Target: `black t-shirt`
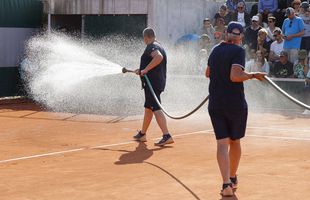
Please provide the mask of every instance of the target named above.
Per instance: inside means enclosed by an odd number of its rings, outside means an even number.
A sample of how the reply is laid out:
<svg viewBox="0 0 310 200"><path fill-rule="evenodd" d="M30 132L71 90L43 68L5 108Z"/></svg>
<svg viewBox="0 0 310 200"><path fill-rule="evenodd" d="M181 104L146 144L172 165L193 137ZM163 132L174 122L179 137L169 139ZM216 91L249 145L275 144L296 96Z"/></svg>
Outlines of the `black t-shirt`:
<svg viewBox="0 0 310 200"><path fill-rule="evenodd" d="M245 42L248 46L249 44L250 49L254 49L257 50L257 43L258 33L261 28L261 27L256 30L254 30L250 27L248 27L245 32Z"/></svg>
<svg viewBox="0 0 310 200"><path fill-rule="evenodd" d="M209 109L247 109L247 104L245 99L244 90L243 82L237 83L230 81L230 74L232 65L238 65L244 69L245 63L245 50L241 47L230 43L222 42L213 49L210 56L208 61L208 65L210 68L209 101Z"/></svg>
<svg viewBox="0 0 310 200"><path fill-rule="evenodd" d="M154 90L159 91L164 91L166 83L166 75L167 67L166 69L167 62L167 58L166 53L162 46L157 42L155 42L148 45L147 46L144 52L141 57L140 66L140 70L142 70L146 68L148 64L152 61L153 57L151 55L152 52L157 50L163 55L163 59L161 63L157 66L148 72L147 75L150 80L151 83ZM144 80L142 77L142 81L144 84Z"/></svg>
<svg viewBox="0 0 310 200"><path fill-rule="evenodd" d="M273 71L273 75L276 77L281 78L287 78L293 75L294 71L293 73L293 65L292 63L288 61L286 64L282 64L282 63L278 61L279 62L276 62L272 71Z"/></svg>

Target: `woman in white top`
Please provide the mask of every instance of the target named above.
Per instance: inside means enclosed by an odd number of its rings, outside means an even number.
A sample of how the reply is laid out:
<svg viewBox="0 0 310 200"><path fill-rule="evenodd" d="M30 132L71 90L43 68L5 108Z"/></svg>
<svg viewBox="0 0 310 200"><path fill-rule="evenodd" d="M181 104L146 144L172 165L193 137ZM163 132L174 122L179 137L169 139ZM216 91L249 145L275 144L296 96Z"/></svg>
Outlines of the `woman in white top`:
<svg viewBox="0 0 310 200"><path fill-rule="evenodd" d="M271 16L269 17L268 18L268 27L266 29L268 33L266 40L268 42L273 42L275 39L273 35L274 30L279 29L279 28L275 26L276 20L276 18L272 16Z"/></svg>
<svg viewBox="0 0 310 200"><path fill-rule="evenodd" d="M270 71L270 67L268 62L266 58L264 57L262 52L261 51L257 51L256 54L256 58L255 62L249 62L247 66L246 67L246 71L249 72L253 72L257 71L262 72L266 72L268 75Z"/></svg>

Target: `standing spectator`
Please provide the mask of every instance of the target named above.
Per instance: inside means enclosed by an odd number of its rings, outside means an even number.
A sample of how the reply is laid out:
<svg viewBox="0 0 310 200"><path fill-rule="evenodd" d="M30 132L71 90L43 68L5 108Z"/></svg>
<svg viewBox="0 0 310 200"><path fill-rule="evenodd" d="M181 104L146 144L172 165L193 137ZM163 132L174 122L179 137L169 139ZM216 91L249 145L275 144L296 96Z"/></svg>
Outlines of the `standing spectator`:
<svg viewBox="0 0 310 200"><path fill-rule="evenodd" d="M251 19L249 14L245 11L245 6L244 2L239 2L237 8L237 12L233 13L232 16L232 21L238 21L244 28L249 26L250 24Z"/></svg>
<svg viewBox="0 0 310 200"><path fill-rule="evenodd" d="M289 7L286 11L286 16L289 17L285 19L282 27L282 31L284 36L284 50L288 53L288 57L291 63L294 63L298 58L298 51L300 48L301 42L301 38L304 34L305 30L304 29L304 25L303 21L300 17L296 16L295 17L295 12L293 8Z"/></svg>
<svg viewBox="0 0 310 200"><path fill-rule="evenodd" d="M275 39L275 41L271 44L269 56L269 60L271 63L275 63L275 62L279 61L280 55L280 54L283 50L284 41L283 38L281 29L276 29L275 31L274 29L273 35Z"/></svg>
<svg viewBox="0 0 310 200"><path fill-rule="evenodd" d="M220 18L224 18L225 24L227 24L231 21L231 17L230 13L229 13L226 5L224 5L226 4L222 5L217 13L215 14L214 19L214 27L217 23L217 20Z"/></svg>
<svg viewBox="0 0 310 200"><path fill-rule="evenodd" d="M288 3L288 1L286 0L278 0L278 9L273 13L274 15L277 20L276 22L276 26L281 27L282 27L283 22L285 18L285 13L288 6L289 8Z"/></svg>
<svg viewBox="0 0 310 200"><path fill-rule="evenodd" d="M305 79L306 75L308 71L307 60L307 51L305 50L300 50L298 54L298 61L296 65L295 63L294 70L294 77L297 78L301 79Z"/></svg>
<svg viewBox="0 0 310 200"><path fill-rule="evenodd" d="M234 13L237 9L238 3L240 2L244 2L245 4L244 0L228 0L226 1L226 5L228 9L228 10L230 13Z"/></svg>
<svg viewBox="0 0 310 200"><path fill-rule="evenodd" d="M276 18L272 16L268 17L268 27L266 29L268 33L267 37L266 41L267 39L267 42L272 42L276 39L273 37L273 33L275 29L277 29L279 28L275 26L276 20Z"/></svg>
<svg viewBox="0 0 310 200"><path fill-rule="evenodd" d="M301 45L301 49L306 49L304 50L310 51L310 11L309 4L307 2L303 2L301 8L302 12L301 12L300 16L302 19L304 23L305 29L305 33L302 37Z"/></svg>
<svg viewBox="0 0 310 200"><path fill-rule="evenodd" d="M259 26L259 17L257 16L253 16L251 26L246 29L245 34L245 44L247 44L248 45L250 50L253 49L257 50L257 43L258 31L263 27Z"/></svg>
<svg viewBox="0 0 310 200"><path fill-rule="evenodd" d="M272 73L275 77L282 78L288 78L293 76L293 63L291 63L288 59L288 53L286 51L282 51L280 54L280 58L279 62L276 62L273 68Z"/></svg>
<svg viewBox="0 0 310 200"><path fill-rule="evenodd" d="M260 13L261 13L263 18L263 22L267 22L269 12L270 13L274 13L278 8L278 0L259 0L258 6L259 12Z"/></svg>
<svg viewBox="0 0 310 200"><path fill-rule="evenodd" d="M215 30L211 23L211 22L209 18L205 18L203 21L203 26L200 31L199 34L201 35L206 34L208 35L210 40L213 42L214 38L214 34Z"/></svg>
<svg viewBox="0 0 310 200"><path fill-rule="evenodd" d="M301 3L301 1L299 0L294 0L291 5L295 12L295 15L299 16L297 15L299 15L299 11Z"/></svg>

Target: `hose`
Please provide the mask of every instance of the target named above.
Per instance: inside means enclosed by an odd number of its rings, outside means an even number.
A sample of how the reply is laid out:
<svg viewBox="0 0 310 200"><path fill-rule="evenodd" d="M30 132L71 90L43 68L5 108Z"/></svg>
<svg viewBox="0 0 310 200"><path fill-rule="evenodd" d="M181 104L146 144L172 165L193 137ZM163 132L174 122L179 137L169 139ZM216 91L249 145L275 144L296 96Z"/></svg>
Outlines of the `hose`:
<svg viewBox="0 0 310 200"><path fill-rule="evenodd" d="M310 110L310 106L305 104L302 102L293 97L286 92L282 89L268 77L266 76L264 77L267 82L283 95L296 104L306 109Z"/></svg>
<svg viewBox="0 0 310 200"><path fill-rule="evenodd" d="M146 76L148 75L144 75L144 77L149 88L156 102L161 109L169 118L173 119L178 120L186 118L190 116L200 109L208 100L209 99L209 95L194 109L190 112L182 116L173 116L168 113L163 107L159 101L154 91L150 81L148 77Z"/></svg>

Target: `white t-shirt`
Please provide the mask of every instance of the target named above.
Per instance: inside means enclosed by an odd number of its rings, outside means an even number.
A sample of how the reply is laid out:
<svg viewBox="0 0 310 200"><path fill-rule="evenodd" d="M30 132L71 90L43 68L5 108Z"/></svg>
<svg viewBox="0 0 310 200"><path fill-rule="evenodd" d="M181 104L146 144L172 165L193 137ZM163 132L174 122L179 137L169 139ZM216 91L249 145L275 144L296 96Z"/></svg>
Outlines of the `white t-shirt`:
<svg viewBox="0 0 310 200"><path fill-rule="evenodd" d="M280 52L283 51L284 40L280 43L279 43L276 41L273 42L270 47L270 51L273 51L276 55L280 56Z"/></svg>
<svg viewBox="0 0 310 200"><path fill-rule="evenodd" d="M241 22L241 24L244 28L246 26L245 21L244 13L239 13L238 11L238 15L237 19L240 24Z"/></svg>

